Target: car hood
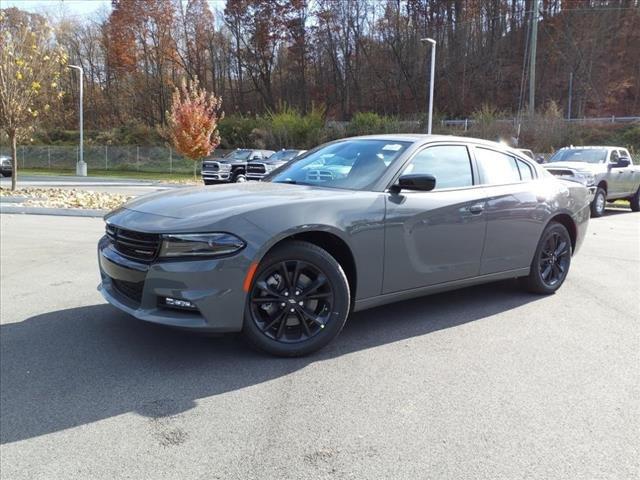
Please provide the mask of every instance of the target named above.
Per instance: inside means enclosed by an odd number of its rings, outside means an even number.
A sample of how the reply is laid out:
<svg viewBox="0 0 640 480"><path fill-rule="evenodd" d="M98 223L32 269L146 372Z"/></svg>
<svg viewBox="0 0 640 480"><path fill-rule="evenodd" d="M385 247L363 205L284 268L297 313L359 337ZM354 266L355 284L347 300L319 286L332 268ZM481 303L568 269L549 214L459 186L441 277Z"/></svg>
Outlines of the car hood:
<svg viewBox="0 0 640 480"><path fill-rule="evenodd" d="M589 172L594 173L605 169L603 164L592 164L584 162L553 162L544 164L544 168L550 169L557 168L567 168L582 172Z"/></svg>
<svg viewBox="0 0 640 480"><path fill-rule="evenodd" d="M312 201L325 198L348 197L354 194L354 191L314 187L310 186L262 182L248 182L246 183L186 188L181 188L152 194L137 198L124 205L124 209L146 214L177 219L188 219L195 220L205 218L211 221L275 206L286 205L296 202Z"/></svg>

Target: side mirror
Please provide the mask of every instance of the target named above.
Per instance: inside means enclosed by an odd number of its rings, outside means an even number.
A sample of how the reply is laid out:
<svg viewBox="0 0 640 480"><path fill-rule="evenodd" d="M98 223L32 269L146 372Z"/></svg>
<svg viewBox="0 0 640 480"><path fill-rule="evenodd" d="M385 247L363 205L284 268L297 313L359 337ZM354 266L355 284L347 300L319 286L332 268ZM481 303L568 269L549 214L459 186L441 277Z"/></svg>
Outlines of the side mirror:
<svg viewBox="0 0 640 480"><path fill-rule="evenodd" d="M393 186L391 191L394 193L398 193L403 189L407 190L426 191L430 191L434 189L436 185L436 179L433 175L423 174L408 174L400 176L397 183Z"/></svg>

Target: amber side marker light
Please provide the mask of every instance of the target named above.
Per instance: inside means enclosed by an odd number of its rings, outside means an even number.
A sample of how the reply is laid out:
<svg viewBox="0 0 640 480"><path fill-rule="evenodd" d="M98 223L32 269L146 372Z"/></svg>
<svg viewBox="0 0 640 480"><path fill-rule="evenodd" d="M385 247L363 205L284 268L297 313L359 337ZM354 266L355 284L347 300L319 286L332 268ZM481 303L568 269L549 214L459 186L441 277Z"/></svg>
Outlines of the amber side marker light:
<svg viewBox="0 0 640 480"><path fill-rule="evenodd" d="M249 292L251 285L252 281L258 266L258 262L253 262L249 267L243 285L243 289L245 292Z"/></svg>

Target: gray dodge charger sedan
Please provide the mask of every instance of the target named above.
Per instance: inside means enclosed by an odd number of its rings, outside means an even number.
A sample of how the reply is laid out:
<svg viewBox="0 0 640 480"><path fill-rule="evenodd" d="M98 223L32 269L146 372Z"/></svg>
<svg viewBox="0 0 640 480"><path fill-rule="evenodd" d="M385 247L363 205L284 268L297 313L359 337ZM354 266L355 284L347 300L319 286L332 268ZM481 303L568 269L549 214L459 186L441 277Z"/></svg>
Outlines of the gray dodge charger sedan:
<svg viewBox="0 0 640 480"><path fill-rule="evenodd" d="M350 312L441 291L516 277L532 292L549 295L559 288L567 276L572 256L582 244L589 219L589 193L583 185L555 178L523 154L499 144L467 138L405 134L347 138L320 146L272 173L262 182L178 189L137 198L106 216L106 235L99 241L100 291L112 305L144 321L208 332L241 332L251 344L273 354L287 356L303 355L321 348L339 334Z"/></svg>

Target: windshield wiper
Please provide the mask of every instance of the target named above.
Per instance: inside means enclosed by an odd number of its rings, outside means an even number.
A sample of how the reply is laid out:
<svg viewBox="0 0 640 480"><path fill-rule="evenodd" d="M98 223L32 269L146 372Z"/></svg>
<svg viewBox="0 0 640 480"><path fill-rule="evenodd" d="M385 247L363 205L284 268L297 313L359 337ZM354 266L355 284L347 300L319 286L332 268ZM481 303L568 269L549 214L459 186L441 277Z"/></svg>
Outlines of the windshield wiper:
<svg viewBox="0 0 640 480"><path fill-rule="evenodd" d="M300 183L291 179L284 179L286 180L281 180L275 181L272 183L281 183L297 185L302 183Z"/></svg>

